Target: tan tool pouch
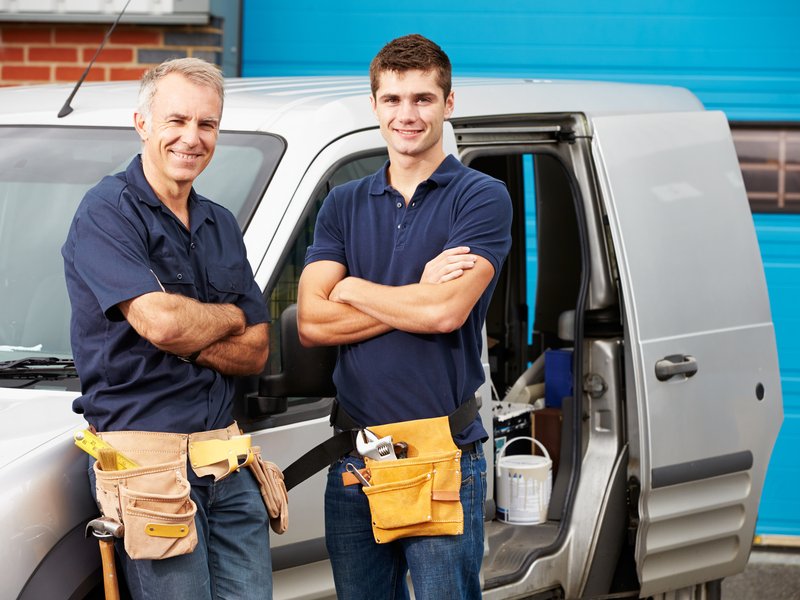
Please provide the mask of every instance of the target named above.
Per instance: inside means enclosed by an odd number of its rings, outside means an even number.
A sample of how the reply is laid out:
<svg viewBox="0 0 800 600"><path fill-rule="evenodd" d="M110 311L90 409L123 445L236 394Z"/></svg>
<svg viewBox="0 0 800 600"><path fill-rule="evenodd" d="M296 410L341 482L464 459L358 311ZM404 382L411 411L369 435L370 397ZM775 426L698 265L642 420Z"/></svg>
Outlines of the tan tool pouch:
<svg viewBox="0 0 800 600"><path fill-rule="evenodd" d="M270 522L270 526L275 533L282 534L288 529L288 496L284 481L283 472L273 463L262 459L259 446L252 447L255 458L249 466L258 483L268 514Z"/></svg>
<svg viewBox="0 0 800 600"><path fill-rule="evenodd" d="M117 451L138 463L139 467L129 469L104 471L98 460L94 465L96 480L97 500L104 515L121 521L125 528L124 545L129 557L136 559L163 559L192 552L198 542L194 519L197 507L190 497L190 485L187 479L186 467L187 435L153 432L119 432L97 433L99 437L114 447Z"/></svg>
<svg viewBox="0 0 800 600"><path fill-rule="evenodd" d="M399 538L417 536L458 535L463 533L464 514L460 499L461 475L461 452L453 442L447 416L372 427L368 428L380 437L391 435L394 442L402 441L408 443L408 458L382 461L364 458L371 485L362 487L370 505L373 533L377 543L386 543Z"/></svg>

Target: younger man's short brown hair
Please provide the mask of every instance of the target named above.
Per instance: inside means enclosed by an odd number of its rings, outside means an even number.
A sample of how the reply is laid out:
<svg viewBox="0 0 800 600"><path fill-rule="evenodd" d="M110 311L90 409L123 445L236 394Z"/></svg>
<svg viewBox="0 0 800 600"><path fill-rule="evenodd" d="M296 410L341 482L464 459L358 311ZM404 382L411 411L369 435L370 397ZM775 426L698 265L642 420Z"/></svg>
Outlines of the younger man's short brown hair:
<svg viewBox="0 0 800 600"><path fill-rule="evenodd" d="M450 61L446 53L437 44L421 35L417 34L410 34L393 40L386 44L373 59L370 65L370 79L372 95L375 95L379 86L380 73L389 71L400 73L411 70L420 70L424 72L437 71L437 82L442 89L446 99L452 88L452 70Z"/></svg>

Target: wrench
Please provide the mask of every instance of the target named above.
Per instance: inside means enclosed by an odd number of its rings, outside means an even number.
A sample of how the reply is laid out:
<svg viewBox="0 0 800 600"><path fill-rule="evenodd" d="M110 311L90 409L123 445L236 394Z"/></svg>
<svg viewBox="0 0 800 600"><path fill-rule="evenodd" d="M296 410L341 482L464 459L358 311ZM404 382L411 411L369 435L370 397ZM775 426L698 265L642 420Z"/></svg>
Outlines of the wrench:
<svg viewBox="0 0 800 600"><path fill-rule="evenodd" d="M356 450L363 456L371 458L375 460L395 460L396 458L392 442L391 436L387 436L379 439L376 434L367 428L363 428L360 432L356 434Z"/></svg>

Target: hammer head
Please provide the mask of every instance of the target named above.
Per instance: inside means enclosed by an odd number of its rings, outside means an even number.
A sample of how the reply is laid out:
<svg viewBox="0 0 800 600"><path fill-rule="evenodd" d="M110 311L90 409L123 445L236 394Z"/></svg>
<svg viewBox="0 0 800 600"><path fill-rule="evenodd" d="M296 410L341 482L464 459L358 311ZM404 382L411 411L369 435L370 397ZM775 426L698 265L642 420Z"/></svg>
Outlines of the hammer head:
<svg viewBox="0 0 800 600"><path fill-rule="evenodd" d="M108 517L101 517L92 520L86 525L85 536L89 537L90 531L96 538L109 538L111 537L121 539L124 534L124 526L120 523Z"/></svg>

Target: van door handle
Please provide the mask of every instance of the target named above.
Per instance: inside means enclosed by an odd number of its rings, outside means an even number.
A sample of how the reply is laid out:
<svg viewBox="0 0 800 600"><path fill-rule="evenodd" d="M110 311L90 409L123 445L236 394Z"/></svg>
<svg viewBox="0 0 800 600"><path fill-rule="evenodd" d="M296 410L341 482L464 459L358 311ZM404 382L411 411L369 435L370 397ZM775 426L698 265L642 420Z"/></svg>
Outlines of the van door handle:
<svg viewBox="0 0 800 600"><path fill-rule="evenodd" d="M693 356L676 354L667 356L662 359L657 361L655 365L655 372L656 376L659 381L666 381L677 375L683 375L687 378L691 377L697 373L698 368L696 359Z"/></svg>

